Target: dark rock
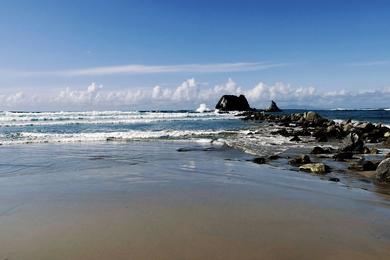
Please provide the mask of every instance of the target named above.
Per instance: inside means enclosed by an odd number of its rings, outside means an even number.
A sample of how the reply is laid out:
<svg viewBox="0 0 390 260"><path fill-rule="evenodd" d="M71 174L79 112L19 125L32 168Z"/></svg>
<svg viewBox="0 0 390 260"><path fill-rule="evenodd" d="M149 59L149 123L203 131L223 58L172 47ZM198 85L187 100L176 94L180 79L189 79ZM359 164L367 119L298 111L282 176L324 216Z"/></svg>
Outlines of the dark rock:
<svg viewBox="0 0 390 260"><path fill-rule="evenodd" d="M321 142L324 141L322 142L327 142L327 134L323 129L319 128L320 129L316 129L313 133L312 136L316 138L317 141Z"/></svg>
<svg viewBox="0 0 390 260"><path fill-rule="evenodd" d="M335 182L339 182L340 180L340 179L336 177L333 177L329 178L329 181Z"/></svg>
<svg viewBox="0 0 390 260"><path fill-rule="evenodd" d="M328 142L328 137L324 135L322 136L320 136L316 138L316 141L321 142Z"/></svg>
<svg viewBox="0 0 390 260"><path fill-rule="evenodd" d="M362 166L363 171L374 171L376 170L378 165L370 161L363 161Z"/></svg>
<svg viewBox="0 0 390 260"><path fill-rule="evenodd" d="M362 153L364 148L364 143L359 137L356 133L349 133L343 140L343 145L341 149L341 151L346 152L351 152Z"/></svg>
<svg viewBox="0 0 390 260"><path fill-rule="evenodd" d="M362 161L360 162L354 163L349 166L348 169L358 171L375 171L378 165L377 164L370 161Z"/></svg>
<svg viewBox="0 0 390 260"><path fill-rule="evenodd" d="M223 95L217 104L215 108L221 111L247 111L251 110L251 109L247 100L245 96L243 95L238 96L232 95Z"/></svg>
<svg viewBox="0 0 390 260"><path fill-rule="evenodd" d="M293 135L295 136L291 139L289 140L292 141L298 142L302 141L297 135Z"/></svg>
<svg viewBox="0 0 390 260"><path fill-rule="evenodd" d="M388 153L387 154L386 156L385 154L385 158L390 158L390 152Z"/></svg>
<svg viewBox="0 0 390 260"><path fill-rule="evenodd" d="M363 129L364 133L365 131L366 133L371 131L375 129L375 126L371 123L367 122L369 123L364 123L359 126L359 128Z"/></svg>
<svg viewBox="0 0 390 260"><path fill-rule="evenodd" d="M296 166L297 166L310 163L311 161L309 156L307 155L302 155L293 159L289 160L289 164Z"/></svg>
<svg viewBox="0 0 390 260"><path fill-rule="evenodd" d="M334 160L339 161L343 161L347 159L352 159L353 157L353 153L351 152L340 152L338 153L333 156Z"/></svg>
<svg viewBox="0 0 390 260"><path fill-rule="evenodd" d="M381 182L390 182L390 158L383 160L379 165L376 170L376 179Z"/></svg>
<svg viewBox="0 0 390 260"><path fill-rule="evenodd" d="M255 158L253 160L254 163L259 164L265 164L266 162L265 158L259 157Z"/></svg>
<svg viewBox="0 0 390 260"><path fill-rule="evenodd" d="M282 111L276 104L272 99L270 107L264 111L271 112L280 112Z"/></svg>
<svg viewBox="0 0 390 260"><path fill-rule="evenodd" d="M311 152L311 154L327 154L331 153L331 148L324 148L317 146L313 148Z"/></svg>
<svg viewBox="0 0 390 260"><path fill-rule="evenodd" d="M309 172L316 174L327 174L325 173L329 172L330 168L326 165L322 163L310 163L308 164L300 165L299 170Z"/></svg>
<svg viewBox="0 0 390 260"><path fill-rule="evenodd" d="M293 135L291 134L293 133L289 133L286 128L282 128L282 129L277 130L273 132L271 132L271 134L276 135L280 135L286 137Z"/></svg>
<svg viewBox="0 0 390 260"><path fill-rule="evenodd" d="M294 134L300 136L309 136L311 135L310 131L307 130L307 129L304 129L300 130L294 131Z"/></svg>
<svg viewBox="0 0 390 260"><path fill-rule="evenodd" d="M267 158L270 160L276 160L280 158L280 156L278 155L272 155Z"/></svg>

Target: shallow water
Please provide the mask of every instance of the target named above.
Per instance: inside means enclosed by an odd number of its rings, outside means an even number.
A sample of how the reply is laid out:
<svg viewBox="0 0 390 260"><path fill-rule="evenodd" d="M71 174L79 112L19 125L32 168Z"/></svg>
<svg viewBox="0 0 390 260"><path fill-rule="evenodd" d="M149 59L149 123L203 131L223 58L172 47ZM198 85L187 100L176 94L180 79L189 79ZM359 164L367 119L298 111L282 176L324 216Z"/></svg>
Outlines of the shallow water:
<svg viewBox="0 0 390 260"><path fill-rule="evenodd" d="M387 195L351 188L341 183L325 182L313 176L252 163L249 155L219 144L199 143L184 141L156 141L134 141L125 143L55 144L39 144L4 146L0 148L0 259L229 259L387 259L390 255L390 200Z"/></svg>

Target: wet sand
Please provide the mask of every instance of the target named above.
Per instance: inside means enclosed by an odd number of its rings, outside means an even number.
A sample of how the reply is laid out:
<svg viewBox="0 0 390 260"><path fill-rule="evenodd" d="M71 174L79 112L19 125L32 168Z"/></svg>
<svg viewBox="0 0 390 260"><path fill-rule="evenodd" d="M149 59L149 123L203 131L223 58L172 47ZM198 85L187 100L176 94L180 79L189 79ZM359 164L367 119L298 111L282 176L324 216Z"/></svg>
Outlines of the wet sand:
<svg viewBox="0 0 390 260"><path fill-rule="evenodd" d="M201 149L190 149L186 152L176 152L178 148L195 146L191 143L173 142L134 142L125 144L77 145L34 145L2 147L0 153L0 259L237 259L388 259L390 255L390 196L348 187L342 184L324 181L309 175L247 162L248 156L237 151L218 147L205 152Z"/></svg>

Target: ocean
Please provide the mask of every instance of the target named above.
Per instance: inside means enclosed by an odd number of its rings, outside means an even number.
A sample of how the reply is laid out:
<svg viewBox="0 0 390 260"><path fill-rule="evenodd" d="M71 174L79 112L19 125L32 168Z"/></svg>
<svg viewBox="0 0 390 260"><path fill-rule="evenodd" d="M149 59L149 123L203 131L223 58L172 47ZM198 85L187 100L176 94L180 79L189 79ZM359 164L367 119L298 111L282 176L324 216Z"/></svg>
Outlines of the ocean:
<svg viewBox="0 0 390 260"><path fill-rule="evenodd" d="M158 140L177 141L210 142L219 143L238 148L250 153L260 155L269 155L280 152L291 146L298 146L285 137L272 135L271 131L275 130L278 126L271 126L262 127L261 123L243 121L233 113L220 114L212 111L201 113L193 111L98 111L76 112L7 112L0 112L0 144L7 145L42 143L84 143L119 142ZM340 120L370 121L376 123L390 124L390 111L386 110L318 110L317 112L323 116L331 119ZM304 112L303 110L286 110L282 113L293 113ZM258 135L251 135L254 131Z"/></svg>

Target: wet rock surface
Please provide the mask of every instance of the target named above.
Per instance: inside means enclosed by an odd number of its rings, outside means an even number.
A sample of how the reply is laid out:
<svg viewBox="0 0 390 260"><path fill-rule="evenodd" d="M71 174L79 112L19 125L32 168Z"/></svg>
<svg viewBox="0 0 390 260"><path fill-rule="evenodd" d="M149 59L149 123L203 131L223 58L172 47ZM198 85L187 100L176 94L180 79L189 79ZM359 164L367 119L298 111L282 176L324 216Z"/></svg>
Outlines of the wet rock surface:
<svg viewBox="0 0 390 260"><path fill-rule="evenodd" d="M325 173L329 172L329 167L323 163L308 163L310 164L305 164L300 166L299 169L300 171L311 172L309 173L320 174L327 174Z"/></svg>
<svg viewBox="0 0 390 260"><path fill-rule="evenodd" d="M388 159L383 160L378 166L376 170L376 179L381 182L390 182L390 158L386 158Z"/></svg>

